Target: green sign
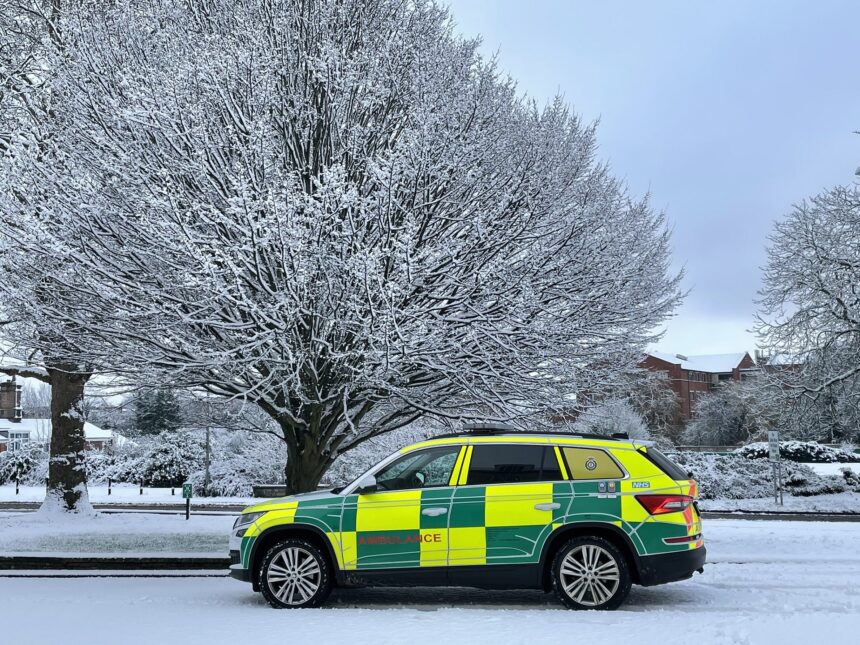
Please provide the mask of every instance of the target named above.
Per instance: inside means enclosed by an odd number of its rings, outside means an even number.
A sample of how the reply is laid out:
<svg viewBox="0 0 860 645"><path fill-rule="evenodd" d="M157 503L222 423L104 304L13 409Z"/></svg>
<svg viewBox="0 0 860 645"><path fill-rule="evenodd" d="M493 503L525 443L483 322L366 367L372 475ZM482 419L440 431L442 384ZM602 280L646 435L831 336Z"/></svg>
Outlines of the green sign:
<svg viewBox="0 0 860 645"><path fill-rule="evenodd" d="M182 485L182 492L183 498L188 499L192 498L193 492L192 484L187 483Z"/></svg>

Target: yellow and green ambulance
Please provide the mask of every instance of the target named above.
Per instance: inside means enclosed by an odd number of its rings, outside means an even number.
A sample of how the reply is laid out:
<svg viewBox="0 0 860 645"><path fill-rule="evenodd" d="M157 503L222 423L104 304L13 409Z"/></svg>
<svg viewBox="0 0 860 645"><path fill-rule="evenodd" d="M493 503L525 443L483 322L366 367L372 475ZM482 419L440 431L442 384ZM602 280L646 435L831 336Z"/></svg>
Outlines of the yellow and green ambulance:
<svg viewBox="0 0 860 645"><path fill-rule="evenodd" d="M565 606L577 609L614 609L623 602L632 584L648 586L686 579L704 566L705 554L700 517L696 506L697 486L688 474L648 443L593 435L525 433L488 423L461 433L439 437L403 448L343 488L276 499L246 508L233 527L230 541L231 576L252 584L273 607L309 607L322 605L334 585L437 585L554 590Z"/></svg>

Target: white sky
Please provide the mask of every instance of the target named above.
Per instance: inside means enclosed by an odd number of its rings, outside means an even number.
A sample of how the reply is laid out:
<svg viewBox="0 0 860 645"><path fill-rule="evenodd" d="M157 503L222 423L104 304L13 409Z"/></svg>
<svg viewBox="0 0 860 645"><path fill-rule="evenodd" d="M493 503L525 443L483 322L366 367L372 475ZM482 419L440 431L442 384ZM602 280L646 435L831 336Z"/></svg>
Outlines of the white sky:
<svg viewBox="0 0 860 645"><path fill-rule="evenodd" d="M829 186L851 182L860 159L860 93L860 2L775 0L702 2L693 0L675 1L449 0L459 30L468 36L483 35L485 54L498 53L500 64L526 93L543 103L559 92L588 120L600 118L598 137L602 154L636 194L651 192L654 207L665 210L673 227L674 264L687 269L685 288L691 292L658 347L663 351L697 354L753 350L756 342L749 332L766 240L773 221L787 213L792 204Z"/></svg>

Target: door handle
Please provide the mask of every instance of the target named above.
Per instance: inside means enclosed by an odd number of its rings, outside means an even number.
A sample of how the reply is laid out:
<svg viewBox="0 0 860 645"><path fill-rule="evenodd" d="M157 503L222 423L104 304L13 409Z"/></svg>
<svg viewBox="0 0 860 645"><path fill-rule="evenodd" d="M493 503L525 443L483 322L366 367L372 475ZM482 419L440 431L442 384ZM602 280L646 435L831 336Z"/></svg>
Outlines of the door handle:
<svg viewBox="0 0 860 645"><path fill-rule="evenodd" d="M549 511L558 509L561 507L560 503L539 503L534 505L534 508L537 510Z"/></svg>
<svg viewBox="0 0 860 645"><path fill-rule="evenodd" d="M426 508L421 511L422 514L428 516L432 517L436 517L447 513L447 508L443 507L429 507L431 508Z"/></svg>

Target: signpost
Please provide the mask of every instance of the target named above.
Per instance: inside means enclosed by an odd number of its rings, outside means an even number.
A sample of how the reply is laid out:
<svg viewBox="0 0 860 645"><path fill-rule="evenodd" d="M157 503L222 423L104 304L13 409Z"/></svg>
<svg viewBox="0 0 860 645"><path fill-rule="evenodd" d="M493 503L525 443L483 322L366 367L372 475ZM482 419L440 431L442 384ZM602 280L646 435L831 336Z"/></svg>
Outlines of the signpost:
<svg viewBox="0 0 860 645"><path fill-rule="evenodd" d="M192 484L188 483L184 483L182 486L182 491L183 497L186 502L186 520L190 519L190 504L193 493L193 489Z"/></svg>
<svg viewBox="0 0 860 645"><path fill-rule="evenodd" d="M775 503L781 506L783 505L783 495L781 481L781 467L779 445L779 431L768 431L769 457L772 467L774 487L774 493Z"/></svg>

